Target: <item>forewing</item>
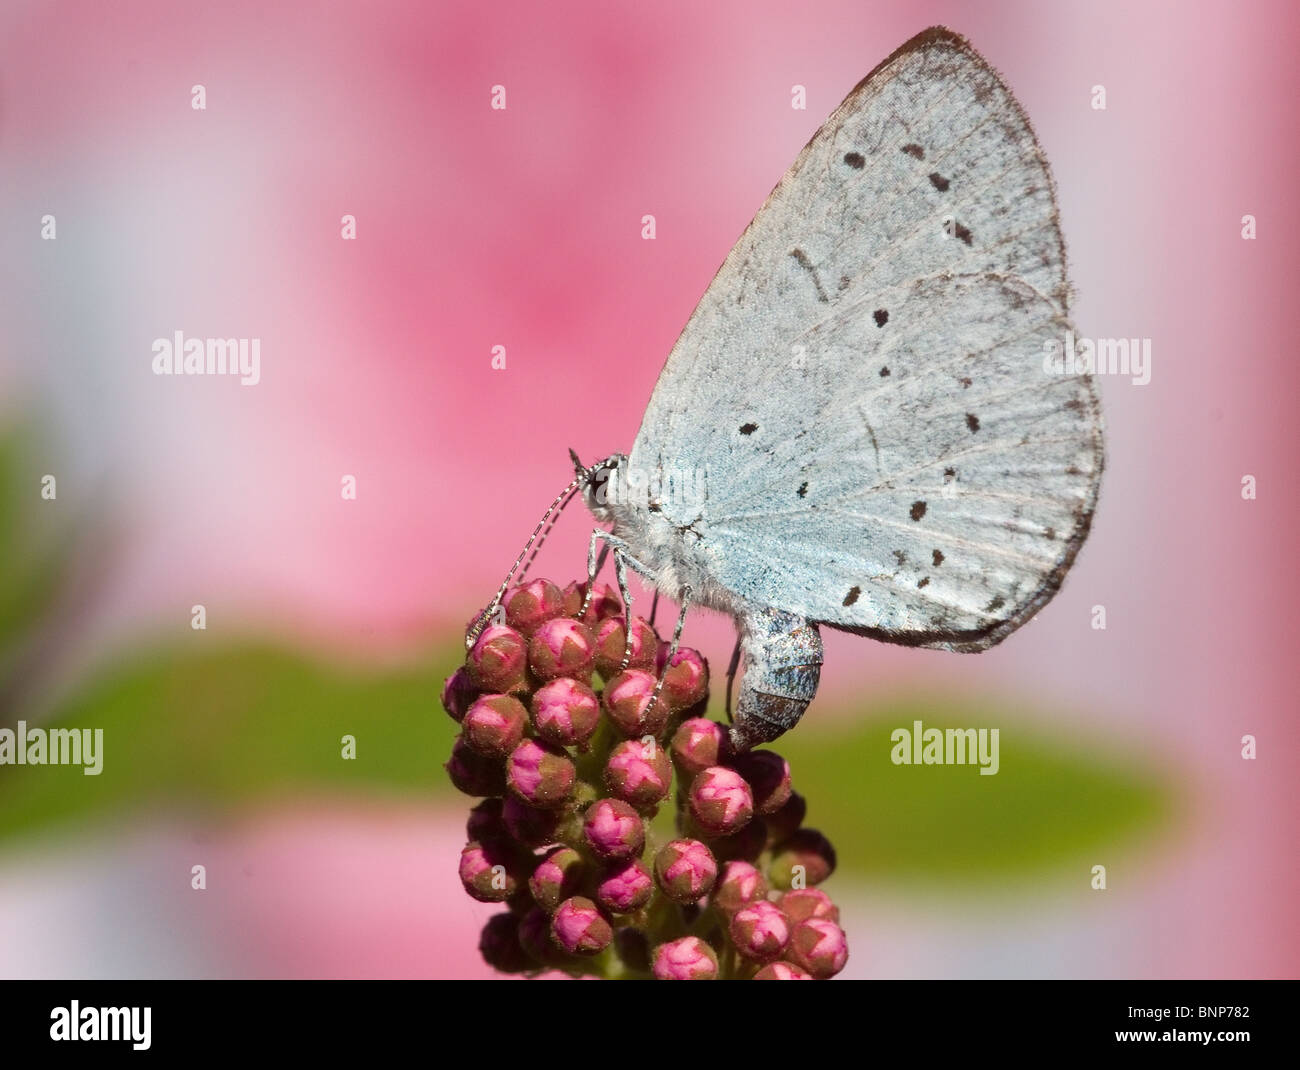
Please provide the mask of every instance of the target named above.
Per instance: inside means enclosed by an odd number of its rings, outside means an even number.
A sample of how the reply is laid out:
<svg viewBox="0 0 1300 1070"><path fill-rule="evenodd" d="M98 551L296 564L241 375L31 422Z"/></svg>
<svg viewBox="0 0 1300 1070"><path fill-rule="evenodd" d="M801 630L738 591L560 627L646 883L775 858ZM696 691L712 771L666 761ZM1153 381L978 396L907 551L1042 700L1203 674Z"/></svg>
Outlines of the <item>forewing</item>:
<svg viewBox="0 0 1300 1070"><path fill-rule="evenodd" d="M708 495L702 516L695 503L664 503L669 520L696 527L717 580L746 599L899 642L972 650L993 644L1051 597L1087 531L1101 466L1100 415L1089 379L1045 373L1042 344L1065 337L1068 290L1052 182L1025 115L996 74L961 37L935 28L908 42L861 83L818 131L730 253L675 345L657 384L631 455L633 470L707 470Z"/></svg>
<svg viewBox="0 0 1300 1070"><path fill-rule="evenodd" d="M672 350L650 400L631 455L634 466L683 465L708 456L711 470L725 478L731 453L748 454L735 435L754 397L790 390L794 373L816 357L807 351L803 335L843 304L861 302L900 283L939 273L996 273L1020 277L1066 312L1067 284L1052 181L1024 114L998 76L962 38L938 27L913 38L863 80L819 129L731 251ZM727 499L745 489L719 481L710 491ZM864 349L875 343L870 320L860 342Z"/></svg>

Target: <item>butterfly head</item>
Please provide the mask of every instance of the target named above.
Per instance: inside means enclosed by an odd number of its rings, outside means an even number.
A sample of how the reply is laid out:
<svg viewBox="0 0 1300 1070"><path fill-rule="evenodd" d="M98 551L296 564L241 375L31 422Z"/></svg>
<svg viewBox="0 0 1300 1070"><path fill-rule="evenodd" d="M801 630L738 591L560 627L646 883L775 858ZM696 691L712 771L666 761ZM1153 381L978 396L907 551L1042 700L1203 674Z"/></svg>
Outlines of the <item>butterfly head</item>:
<svg viewBox="0 0 1300 1070"><path fill-rule="evenodd" d="M570 454L586 505L596 519L601 522L611 522L614 518L613 508L618 502L619 488L626 485L627 457L621 454L615 454L588 467L583 465L572 448Z"/></svg>

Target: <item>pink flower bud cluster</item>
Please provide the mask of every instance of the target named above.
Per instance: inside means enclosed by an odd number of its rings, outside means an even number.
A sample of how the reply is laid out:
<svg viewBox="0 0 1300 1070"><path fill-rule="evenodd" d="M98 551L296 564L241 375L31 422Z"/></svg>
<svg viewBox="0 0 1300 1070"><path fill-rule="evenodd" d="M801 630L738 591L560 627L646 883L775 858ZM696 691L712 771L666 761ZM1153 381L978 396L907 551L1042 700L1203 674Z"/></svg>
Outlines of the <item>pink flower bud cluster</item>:
<svg viewBox="0 0 1300 1070"><path fill-rule="evenodd" d="M534 580L510 590L504 602L505 622L483 628L465 662L443 686L443 708L462 728L445 768L457 789L482 800L471 810L458 870L467 895L506 908L487 922L478 944L485 961L502 972L532 974L556 969L576 975L670 979L825 979L843 970L848 953L837 907L818 886L835 870L835 851L822 833L803 826L807 803L792 787L788 763L770 750L732 754L725 726L704 717L709 691L708 665L696 651L682 648L673 655L648 621L634 617L628 666L621 667L627 640L620 601L609 586L595 592L580 617L586 584Z"/></svg>

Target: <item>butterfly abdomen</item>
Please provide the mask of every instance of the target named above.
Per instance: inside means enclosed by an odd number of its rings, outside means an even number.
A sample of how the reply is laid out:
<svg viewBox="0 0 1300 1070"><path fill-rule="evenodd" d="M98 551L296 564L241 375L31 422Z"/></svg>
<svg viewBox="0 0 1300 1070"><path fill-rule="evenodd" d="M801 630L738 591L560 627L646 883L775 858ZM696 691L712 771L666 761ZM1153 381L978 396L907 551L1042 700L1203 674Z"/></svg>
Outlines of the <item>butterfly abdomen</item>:
<svg viewBox="0 0 1300 1070"><path fill-rule="evenodd" d="M797 615L773 609L752 609L739 617L744 672L731 733L732 744L740 751L777 738L796 724L816 693L823 659L822 641L816 625Z"/></svg>

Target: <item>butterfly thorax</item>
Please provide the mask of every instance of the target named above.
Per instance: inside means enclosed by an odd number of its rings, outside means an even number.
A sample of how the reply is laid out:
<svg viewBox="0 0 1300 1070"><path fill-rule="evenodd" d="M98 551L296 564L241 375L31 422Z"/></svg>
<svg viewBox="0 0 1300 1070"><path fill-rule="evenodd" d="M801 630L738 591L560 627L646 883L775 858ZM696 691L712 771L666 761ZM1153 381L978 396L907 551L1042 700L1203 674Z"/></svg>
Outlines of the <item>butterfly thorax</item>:
<svg viewBox="0 0 1300 1070"><path fill-rule="evenodd" d="M618 453L588 470L589 477L583 491L586 504L598 522L610 526L612 533L624 542L632 556L647 566L647 577L665 595L675 599L684 587L691 587L691 603L742 616L746 603L717 581L710 559L712 555L706 529L703 503L708 490L701 480L688 482L664 473L662 466L651 472L634 471L627 457Z"/></svg>

